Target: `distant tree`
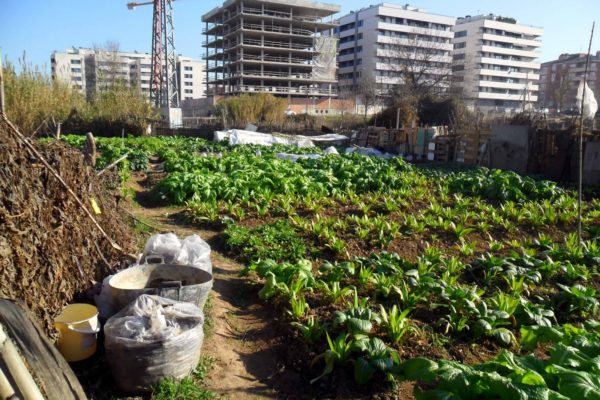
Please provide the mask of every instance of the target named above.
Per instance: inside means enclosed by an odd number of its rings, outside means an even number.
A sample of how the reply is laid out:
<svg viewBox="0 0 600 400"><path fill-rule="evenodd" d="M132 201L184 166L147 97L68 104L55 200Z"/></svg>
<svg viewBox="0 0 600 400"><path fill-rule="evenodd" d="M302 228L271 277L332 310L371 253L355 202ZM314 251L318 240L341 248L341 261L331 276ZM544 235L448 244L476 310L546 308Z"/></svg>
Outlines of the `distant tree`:
<svg viewBox="0 0 600 400"><path fill-rule="evenodd" d="M124 75L123 66L123 62L120 55L120 42L108 40L102 45L93 44L94 54L86 57L86 74L88 85L92 87L88 91L88 98L92 97L95 91L106 91L117 86L121 86L128 81Z"/></svg>
<svg viewBox="0 0 600 400"><path fill-rule="evenodd" d="M569 73L569 66L559 66L553 74L548 86L548 92L550 95L550 99L552 106L560 110L564 109L565 104L566 96L570 89L570 82L568 77Z"/></svg>
<svg viewBox="0 0 600 400"><path fill-rule="evenodd" d="M385 45L381 53L389 67L391 77L398 81L393 86L390 94L394 97L402 97L415 105L421 98L434 94L438 95L445 93L450 86L451 80L451 67L446 58L451 54L446 44L427 40L428 36L420 34L422 28L415 28L414 33L410 34L408 38L395 38Z"/></svg>
<svg viewBox="0 0 600 400"><path fill-rule="evenodd" d="M358 80L355 91L356 91L356 98L360 100L364 108L364 115L366 119L367 117L369 108L371 108L378 104L381 95L379 87L375 76L370 72L362 71L360 78Z"/></svg>

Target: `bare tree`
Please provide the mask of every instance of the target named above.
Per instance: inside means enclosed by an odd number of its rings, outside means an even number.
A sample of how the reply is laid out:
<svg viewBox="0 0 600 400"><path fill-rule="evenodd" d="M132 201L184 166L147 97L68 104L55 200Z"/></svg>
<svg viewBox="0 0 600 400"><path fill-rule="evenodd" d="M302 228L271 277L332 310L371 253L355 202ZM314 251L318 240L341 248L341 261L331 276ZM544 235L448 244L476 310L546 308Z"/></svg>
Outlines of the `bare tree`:
<svg viewBox="0 0 600 400"><path fill-rule="evenodd" d="M447 58L452 53L448 48L448 43L433 40L444 40L422 34L423 29L417 28L405 38L393 38L385 45L381 52L384 63L389 67L387 74L390 79L395 81L391 94L409 99L414 103L425 96L433 94L444 94L450 86L451 80L451 66Z"/></svg>
<svg viewBox="0 0 600 400"><path fill-rule="evenodd" d="M89 69L89 73L93 75L91 81L96 90L104 91L114 87L126 83L125 75L128 74L123 71L123 63L119 54L120 50L120 42L108 40L103 46L93 45L94 51L93 59L91 63L94 67ZM86 71L88 70L86 64Z"/></svg>
<svg viewBox="0 0 600 400"><path fill-rule="evenodd" d="M364 108L364 114L366 120L369 108L371 108L378 104L380 97L380 92L378 84L374 75L370 72L361 71L361 74L358 80L355 91L356 91L356 98L360 100Z"/></svg>
<svg viewBox="0 0 600 400"><path fill-rule="evenodd" d="M558 66L556 71L550 81L548 85L547 93L549 93L546 98L546 103L551 102L552 106L560 110L564 109L566 97L571 88L571 85L569 79L569 66Z"/></svg>
<svg viewBox="0 0 600 400"><path fill-rule="evenodd" d="M356 106L356 94L351 85L346 85L338 87L338 107L341 113L340 125L340 129L342 129L344 124L344 116L347 114L353 114L355 110Z"/></svg>

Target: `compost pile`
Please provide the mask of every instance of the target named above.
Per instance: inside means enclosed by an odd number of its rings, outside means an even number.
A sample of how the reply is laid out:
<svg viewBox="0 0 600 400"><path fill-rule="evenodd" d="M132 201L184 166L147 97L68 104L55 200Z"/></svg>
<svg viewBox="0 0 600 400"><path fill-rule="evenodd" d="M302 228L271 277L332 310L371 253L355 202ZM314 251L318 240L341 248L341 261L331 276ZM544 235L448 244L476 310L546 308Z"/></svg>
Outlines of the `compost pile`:
<svg viewBox="0 0 600 400"><path fill-rule="evenodd" d="M0 121L0 296L24 301L36 315L49 335L54 336L52 324L53 317L68 303L85 294L107 274L114 272L123 260L123 254L113 248L108 241L54 175L22 144L6 122ZM85 165L81 153L65 144L57 141L46 145L34 144L47 161L56 170L85 206L91 209L90 200L94 198L102 212L95 218L106 233L125 251L130 252L135 248L134 238L127 224L118 213L115 201L116 188L110 189L108 185L117 176L108 174L98 177L91 167Z"/></svg>

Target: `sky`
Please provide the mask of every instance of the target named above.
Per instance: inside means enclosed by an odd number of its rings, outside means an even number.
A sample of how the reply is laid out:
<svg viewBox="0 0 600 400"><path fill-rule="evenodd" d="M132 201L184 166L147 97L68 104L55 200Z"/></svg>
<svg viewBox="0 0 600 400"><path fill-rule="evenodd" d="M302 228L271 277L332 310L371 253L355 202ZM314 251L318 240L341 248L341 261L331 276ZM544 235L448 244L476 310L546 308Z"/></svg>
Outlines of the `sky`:
<svg viewBox="0 0 600 400"><path fill-rule="evenodd" d="M24 54L28 64L38 65L49 71L50 55L54 50L62 51L70 47L86 47L101 46L108 41L118 42L122 51L150 52L152 5L127 10L126 3L132 0L0 0L0 50L3 58L17 64ZM592 23L595 17L600 24L600 0L415 0L409 4L433 13L457 17L490 13L515 18L520 23L544 28L541 62L555 59L562 53L586 52ZM175 0L173 4L176 49L179 54L198 59L202 57L202 15L223 2L216 0ZM367 2L356 0L320 0L329 3L342 4L342 15L378 2ZM600 49L600 26L592 45L592 53ZM395 1L404 5L407 0Z"/></svg>

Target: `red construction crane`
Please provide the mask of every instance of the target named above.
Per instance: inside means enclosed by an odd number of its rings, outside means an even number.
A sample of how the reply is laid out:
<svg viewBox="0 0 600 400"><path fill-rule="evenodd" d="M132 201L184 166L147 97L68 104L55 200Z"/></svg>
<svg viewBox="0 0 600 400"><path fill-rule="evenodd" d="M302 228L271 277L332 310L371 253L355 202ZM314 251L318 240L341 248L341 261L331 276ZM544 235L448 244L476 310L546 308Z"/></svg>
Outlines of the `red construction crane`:
<svg viewBox="0 0 600 400"><path fill-rule="evenodd" d="M153 5L152 42L151 65L151 81L150 96L156 107L160 107L162 111L180 107L177 77L176 70L176 57L174 39L174 32L172 12L172 0L154 0L140 3L131 2L127 4L128 9L132 10L139 6L149 5ZM171 115L167 110L163 115Z"/></svg>

